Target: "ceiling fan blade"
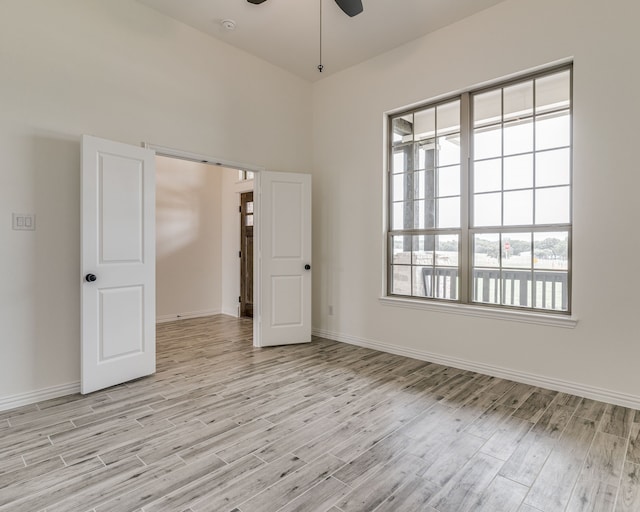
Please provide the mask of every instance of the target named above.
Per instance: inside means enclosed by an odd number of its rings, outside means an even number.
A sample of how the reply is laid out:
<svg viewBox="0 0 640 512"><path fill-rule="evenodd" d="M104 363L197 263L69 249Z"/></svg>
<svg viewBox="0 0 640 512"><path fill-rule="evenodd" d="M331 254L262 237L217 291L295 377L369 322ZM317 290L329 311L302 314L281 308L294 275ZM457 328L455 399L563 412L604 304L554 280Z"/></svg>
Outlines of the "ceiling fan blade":
<svg viewBox="0 0 640 512"><path fill-rule="evenodd" d="M257 4L255 5L263 3L266 0L246 0L250 3L255 4Z"/></svg>
<svg viewBox="0 0 640 512"><path fill-rule="evenodd" d="M337 4L348 16L352 17L363 12L362 0L335 0Z"/></svg>

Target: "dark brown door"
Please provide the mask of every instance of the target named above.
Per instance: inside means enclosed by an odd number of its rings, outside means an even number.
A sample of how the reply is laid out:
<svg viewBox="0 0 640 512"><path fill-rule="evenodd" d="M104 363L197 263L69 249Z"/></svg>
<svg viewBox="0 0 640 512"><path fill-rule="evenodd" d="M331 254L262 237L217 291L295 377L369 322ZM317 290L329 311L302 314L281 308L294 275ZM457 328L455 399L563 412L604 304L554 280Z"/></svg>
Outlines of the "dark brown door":
<svg viewBox="0 0 640 512"><path fill-rule="evenodd" d="M241 250L240 254L241 260L240 309L240 316L245 317L253 317L253 229L254 213L253 192L241 193L241 204L240 209L241 217Z"/></svg>

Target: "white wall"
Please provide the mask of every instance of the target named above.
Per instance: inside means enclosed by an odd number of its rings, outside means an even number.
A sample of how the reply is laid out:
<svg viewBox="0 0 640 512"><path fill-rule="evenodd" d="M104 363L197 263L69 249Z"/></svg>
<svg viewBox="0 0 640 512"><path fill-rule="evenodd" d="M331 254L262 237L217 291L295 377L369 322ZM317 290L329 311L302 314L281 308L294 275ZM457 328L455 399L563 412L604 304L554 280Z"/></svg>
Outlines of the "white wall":
<svg viewBox="0 0 640 512"><path fill-rule="evenodd" d="M497 370L505 369L521 378L539 377L550 383L640 406L640 329L638 323L640 274L637 270L640 240L636 234L640 210L637 146L640 80L637 52L640 42L637 27L640 5L636 0L618 0L604 4L593 0L510 0L444 29L317 83L314 87L314 325L317 332L361 343L378 342L392 350L436 355ZM383 251L384 113L571 57L574 61L574 223L573 314L580 319L576 328L568 329L381 306ZM331 304L335 315L327 314Z"/></svg>
<svg viewBox="0 0 640 512"><path fill-rule="evenodd" d="M45 388L76 389L80 371L80 152L79 137L85 133L137 145L142 141L284 171L308 171L311 166L311 137L308 129L311 112L311 85L282 70L176 22L132 0L3 0L0 19L0 296L0 404L46 396L36 392ZM11 213L37 213L36 232L11 231Z"/></svg>
<svg viewBox="0 0 640 512"><path fill-rule="evenodd" d="M241 193L253 190L253 181L239 181L238 170L165 157L157 157L156 192L156 308L158 320L165 321L181 317L189 317L223 313L232 316L238 316L238 297L240 293L240 217L238 209Z"/></svg>
<svg viewBox="0 0 640 512"><path fill-rule="evenodd" d="M156 313L159 321L185 317L189 317L220 313L222 309L222 169L211 165L165 157L156 157Z"/></svg>

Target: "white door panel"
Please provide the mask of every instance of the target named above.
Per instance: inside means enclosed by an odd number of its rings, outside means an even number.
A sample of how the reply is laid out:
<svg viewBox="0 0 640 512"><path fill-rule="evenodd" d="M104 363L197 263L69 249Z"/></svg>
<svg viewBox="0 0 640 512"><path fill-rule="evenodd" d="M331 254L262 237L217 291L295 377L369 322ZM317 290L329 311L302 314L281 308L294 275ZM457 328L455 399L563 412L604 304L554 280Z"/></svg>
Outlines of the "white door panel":
<svg viewBox="0 0 640 512"><path fill-rule="evenodd" d="M154 151L84 135L82 144L82 286L81 392L87 393L154 373L155 369L155 156ZM94 281L87 280L88 275L96 276Z"/></svg>
<svg viewBox="0 0 640 512"><path fill-rule="evenodd" d="M258 212L255 220L254 235L258 242L255 247L255 260L259 266L255 291L257 320L254 325L254 345L267 346L311 342L311 270L304 267L311 265L311 175L292 173L279 173L264 171L256 175L257 193L255 197L255 206Z"/></svg>

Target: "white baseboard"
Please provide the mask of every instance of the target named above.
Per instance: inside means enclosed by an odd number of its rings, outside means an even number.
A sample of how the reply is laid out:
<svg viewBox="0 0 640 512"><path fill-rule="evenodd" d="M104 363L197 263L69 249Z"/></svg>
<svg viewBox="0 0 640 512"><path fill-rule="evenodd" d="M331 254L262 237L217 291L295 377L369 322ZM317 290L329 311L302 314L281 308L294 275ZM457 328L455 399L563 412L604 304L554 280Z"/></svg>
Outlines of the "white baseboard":
<svg viewBox="0 0 640 512"><path fill-rule="evenodd" d="M206 310L191 312L162 315L156 317L156 324L163 323L177 320L186 319L197 318L222 314L222 309L215 309L213 310Z"/></svg>
<svg viewBox="0 0 640 512"><path fill-rule="evenodd" d="M313 329L313 335L349 344L435 363L532 385L543 388L566 393L635 409L640 409L640 396L628 394L588 385L506 368L457 358L409 348L401 347L386 343L338 333L320 329Z"/></svg>
<svg viewBox="0 0 640 512"><path fill-rule="evenodd" d="M67 384L60 385L25 393L4 397L0 397L0 411L2 411L36 403L42 401L78 393L80 392L80 382L75 382Z"/></svg>

